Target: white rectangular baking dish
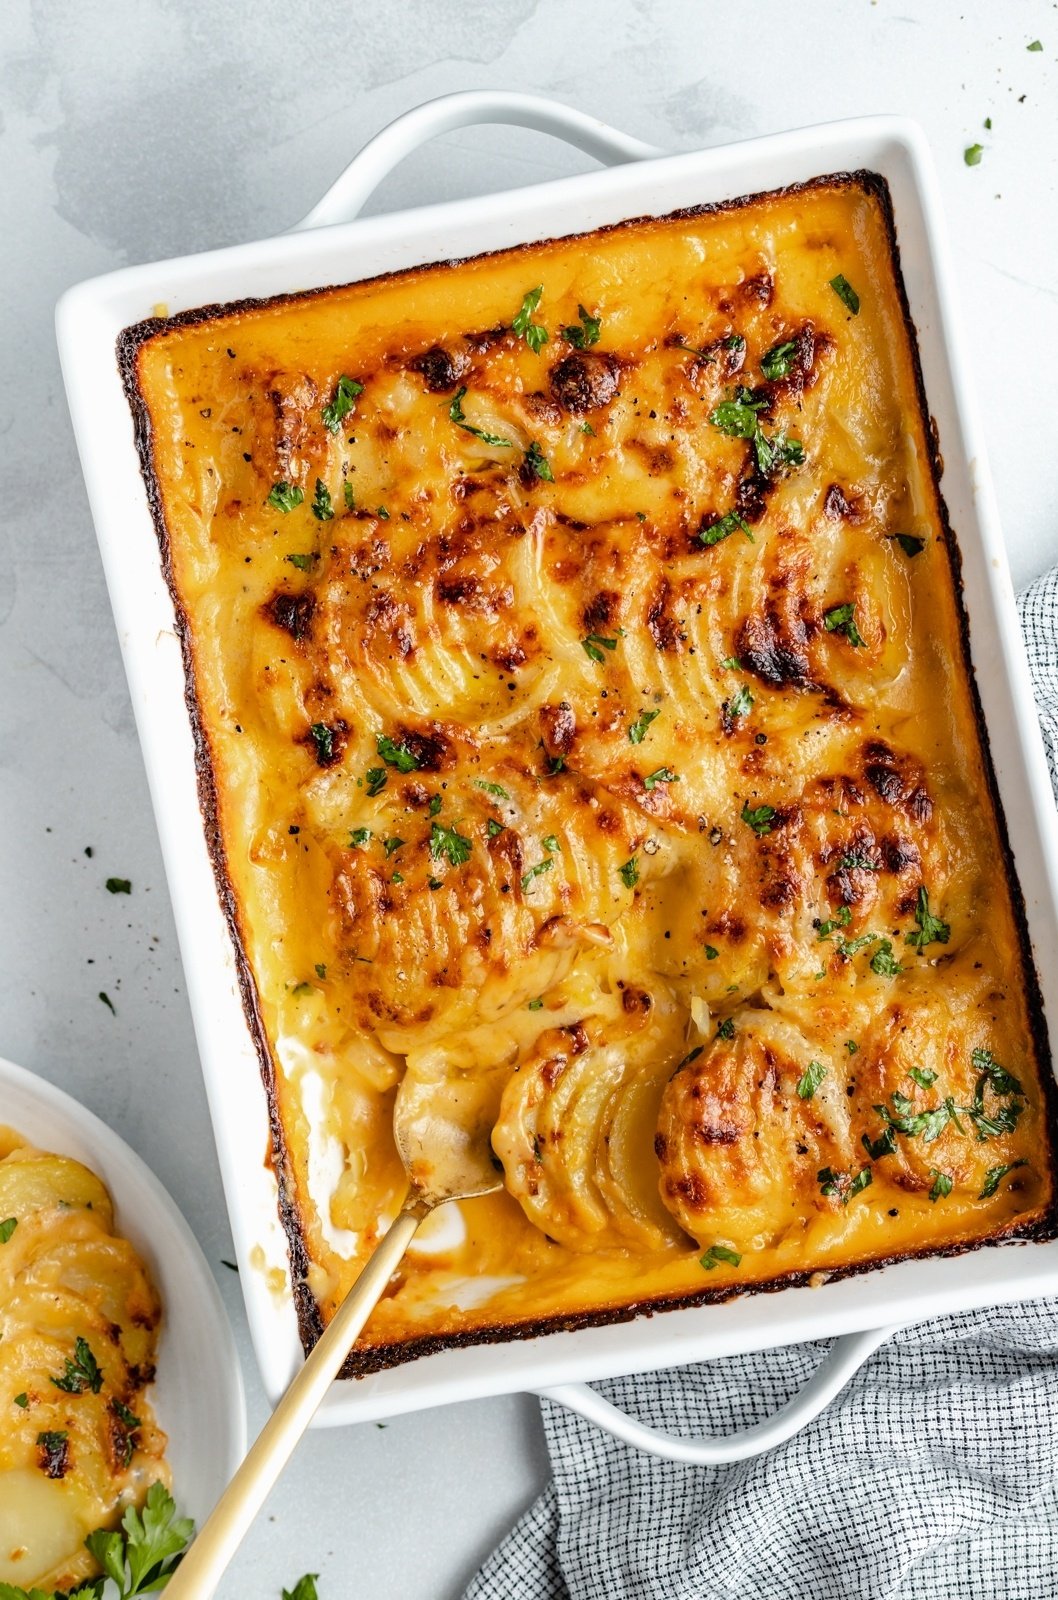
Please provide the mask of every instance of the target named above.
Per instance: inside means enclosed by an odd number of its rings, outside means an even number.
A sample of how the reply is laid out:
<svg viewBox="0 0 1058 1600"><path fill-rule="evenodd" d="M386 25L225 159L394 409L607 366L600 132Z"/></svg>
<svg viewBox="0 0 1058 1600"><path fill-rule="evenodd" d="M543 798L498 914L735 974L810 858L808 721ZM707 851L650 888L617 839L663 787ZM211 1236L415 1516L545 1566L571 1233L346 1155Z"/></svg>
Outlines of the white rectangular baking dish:
<svg viewBox="0 0 1058 1600"><path fill-rule="evenodd" d="M453 96L418 108L374 139L297 231L266 241L119 271L72 288L58 305L57 324L63 371L130 685L163 847L253 1339L266 1390L277 1399L302 1357L291 1297L270 1288L269 1269L286 1270L286 1242L277 1217L275 1184L264 1158L270 1142L257 1057L239 997L233 949L218 899L200 816L181 655L114 351L118 332L164 303L170 314L203 305L325 286L773 188L834 172L868 168L885 176L892 192L904 278L920 345L925 384L945 463L943 489L962 555L973 659L1047 1015L1058 1019L1058 861L1054 809L991 484L954 321L952 272L929 150L917 125L889 117L850 121L668 157L565 108L526 96L484 92ZM893 1323L1052 1292L1058 1287L1058 1241L979 1250L956 1258L906 1261L817 1289L795 1288L593 1329L441 1353L359 1380L334 1384L320 1412L322 1423L356 1422L446 1402L523 1389L535 1390L837 1334L860 1334L836 1347L829 1364L781 1426L785 1434L814 1412ZM517 122L570 139L616 167L491 197L348 221L393 162L427 136L473 122ZM763 1434L721 1453L660 1446L686 1459L726 1459L762 1448ZM588 1391L565 1387L561 1398L599 1416Z"/></svg>

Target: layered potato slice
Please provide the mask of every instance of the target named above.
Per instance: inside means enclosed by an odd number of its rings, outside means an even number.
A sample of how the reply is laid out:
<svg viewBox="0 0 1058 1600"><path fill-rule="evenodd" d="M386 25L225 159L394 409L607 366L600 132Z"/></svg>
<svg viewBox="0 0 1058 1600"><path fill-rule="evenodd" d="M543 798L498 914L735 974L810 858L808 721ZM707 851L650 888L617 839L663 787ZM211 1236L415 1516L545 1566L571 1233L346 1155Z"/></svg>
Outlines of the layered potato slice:
<svg viewBox="0 0 1058 1600"><path fill-rule="evenodd" d="M97 1570L83 1542L96 1528L116 1526L126 1505L141 1505L152 1482L169 1483L163 1435L143 1394L153 1377L161 1309L147 1270L131 1244L116 1232L110 1196L98 1177L77 1161L24 1146L0 1129L0 1297L0 1583L63 1589Z"/></svg>

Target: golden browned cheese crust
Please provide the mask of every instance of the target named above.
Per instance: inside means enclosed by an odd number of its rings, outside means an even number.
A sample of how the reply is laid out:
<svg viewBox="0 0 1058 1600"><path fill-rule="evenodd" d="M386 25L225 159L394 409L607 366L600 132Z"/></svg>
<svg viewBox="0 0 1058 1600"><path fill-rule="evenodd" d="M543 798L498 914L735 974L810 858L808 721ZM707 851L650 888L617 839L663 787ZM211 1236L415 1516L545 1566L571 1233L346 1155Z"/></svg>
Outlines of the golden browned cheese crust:
<svg viewBox="0 0 1058 1600"><path fill-rule="evenodd" d="M475 1088L505 1179L504 1191L432 1218L368 1327L360 1369L439 1342L605 1315L1047 1227L1052 1193L1047 1120L1020 937L963 654L960 614L881 184L864 176L327 291L134 329L123 350L172 586L184 624L221 872L262 1026L295 1267L325 1319L400 1202L403 1180L390 1129L396 1085L458 1075Z"/></svg>

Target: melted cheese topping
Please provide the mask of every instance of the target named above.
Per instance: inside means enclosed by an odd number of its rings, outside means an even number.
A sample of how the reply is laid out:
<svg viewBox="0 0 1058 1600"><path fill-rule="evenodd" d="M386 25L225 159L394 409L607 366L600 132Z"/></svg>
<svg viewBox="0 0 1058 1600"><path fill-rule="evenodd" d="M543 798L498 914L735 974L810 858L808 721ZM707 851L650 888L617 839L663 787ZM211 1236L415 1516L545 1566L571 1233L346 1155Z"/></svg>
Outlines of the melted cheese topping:
<svg viewBox="0 0 1058 1600"><path fill-rule="evenodd" d="M110 1195L96 1176L74 1160L28 1148L10 1130L0 1129L0 1241L0 1309L0 1585L65 1589L99 1571L83 1544L88 1533L118 1524L126 1506L142 1504L153 1481L170 1482L163 1456L166 1442L142 1393L153 1377L160 1306L145 1267L131 1245L116 1233Z"/></svg>
<svg viewBox="0 0 1058 1600"><path fill-rule="evenodd" d="M827 182L713 213L663 219L136 332L134 378L214 779L228 878L276 1072L287 1178L302 1220L312 1288L326 1317L399 1204L405 1184L390 1132L396 1084L460 1077L491 1124L505 1191L432 1219L371 1321L365 1343L390 1358L403 1341L565 1317L975 1242L1040 1218L1052 1194L1045 1119L1012 904L961 649L957 603L885 215L876 184ZM860 298L855 316L831 283L841 273Z"/></svg>

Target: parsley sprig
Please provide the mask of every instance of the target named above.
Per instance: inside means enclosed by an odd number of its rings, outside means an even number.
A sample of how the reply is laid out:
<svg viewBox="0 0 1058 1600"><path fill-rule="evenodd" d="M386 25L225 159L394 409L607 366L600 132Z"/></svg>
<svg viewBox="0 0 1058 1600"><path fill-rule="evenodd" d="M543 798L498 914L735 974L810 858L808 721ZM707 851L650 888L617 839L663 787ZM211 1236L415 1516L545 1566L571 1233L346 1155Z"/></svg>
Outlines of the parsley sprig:
<svg viewBox="0 0 1058 1600"><path fill-rule="evenodd" d="M162 1589L194 1534L194 1524L189 1518L177 1517L174 1501L160 1482L154 1482L148 1491L142 1513L133 1505L126 1509L119 1529L97 1531L84 1540L87 1548L117 1590L118 1600L130 1600ZM103 1584L97 1578L75 1590L70 1598L79 1597L99 1599L103 1592ZM4 1600L21 1600L26 1591L0 1588Z"/></svg>

